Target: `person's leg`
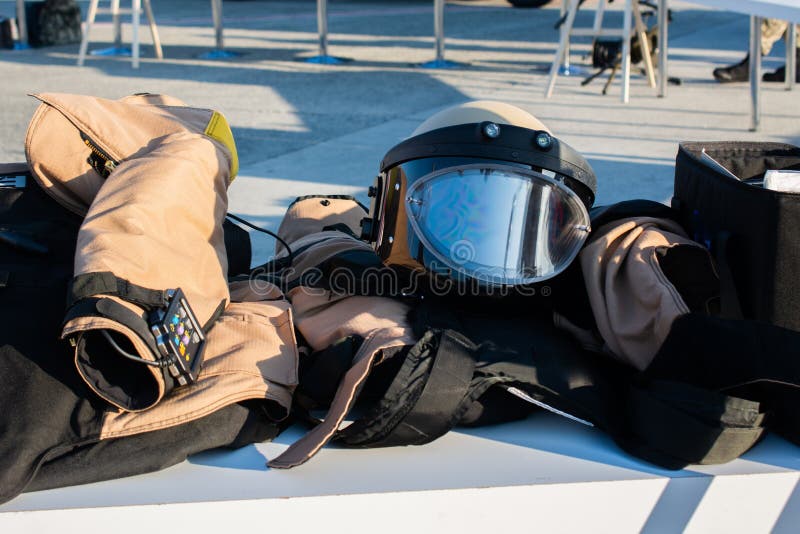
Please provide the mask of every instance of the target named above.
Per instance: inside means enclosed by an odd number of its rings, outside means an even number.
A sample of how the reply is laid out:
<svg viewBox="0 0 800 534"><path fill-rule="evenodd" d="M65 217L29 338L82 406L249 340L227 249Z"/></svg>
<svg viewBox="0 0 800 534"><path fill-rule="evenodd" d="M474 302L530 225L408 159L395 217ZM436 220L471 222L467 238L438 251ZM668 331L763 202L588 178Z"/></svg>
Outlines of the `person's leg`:
<svg viewBox="0 0 800 534"><path fill-rule="evenodd" d="M768 31L772 32L770 36L772 40L768 43L763 32L766 26L762 25L762 54L767 54L771 49L774 42L781 37L789 26L787 22L783 21L774 21L774 19L766 19L765 21L775 22L771 24ZM766 82L784 82L786 77L786 67L784 65L771 72L763 73L762 80ZM800 57L800 25L795 25L795 29L798 39L796 39L795 60L796 66ZM796 69L795 74L795 82L800 83L800 69ZM774 37L775 33L782 27L781 34ZM766 52L765 49L765 42L766 44Z"/></svg>
<svg viewBox="0 0 800 534"><path fill-rule="evenodd" d="M780 39L786 30L788 23L777 19L766 18L762 20L761 29L761 56L769 54L775 42ZM713 74L714 78L721 83L738 82L749 81L749 53L743 60L735 64L720 68L714 69ZM766 80L768 74L773 75L776 73L766 73L763 79Z"/></svg>
<svg viewBox="0 0 800 534"><path fill-rule="evenodd" d="M775 42L781 39L788 26L787 22L782 20L767 18L762 19L761 32L761 52L763 57L769 54Z"/></svg>

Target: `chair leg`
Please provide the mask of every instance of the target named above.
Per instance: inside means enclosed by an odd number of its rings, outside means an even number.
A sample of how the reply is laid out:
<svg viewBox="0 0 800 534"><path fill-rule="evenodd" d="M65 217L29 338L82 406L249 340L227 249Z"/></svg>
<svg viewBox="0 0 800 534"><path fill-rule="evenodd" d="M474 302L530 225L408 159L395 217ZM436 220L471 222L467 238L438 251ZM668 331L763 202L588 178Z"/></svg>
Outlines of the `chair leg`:
<svg viewBox="0 0 800 534"><path fill-rule="evenodd" d="M579 0L570 0L569 9L566 21L561 29L561 36L553 62L550 71L548 81L545 92L545 98L551 98L558 74L559 69L567 47L576 16Z"/></svg>
<svg viewBox="0 0 800 534"><path fill-rule="evenodd" d="M656 81L650 46L650 42L647 36L647 30L641 16L639 0L633 0L633 12L638 39L641 49L647 77L650 88L656 88Z"/></svg>
<svg viewBox="0 0 800 534"><path fill-rule="evenodd" d="M797 62L796 63L797 53L797 25L790 23L787 28L786 33L786 53L785 86L786 90L792 90L796 82Z"/></svg>
<svg viewBox="0 0 800 534"><path fill-rule="evenodd" d="M139 39L139 31L141 8L141 0L132 0L132 39L131 37L132 64L133 68L139 68L139 63L140 46Z"/></svg>
<svg viewBox="0 0 800 534"><path fill-rule="evenodd" d="M623 28L623 33L622 68L622 85L621 100L624 104L629 102L630 80L630 46L632 7L632 0L625 0Z"/></svg>
<svg viewBox="0 0 800 534"><path fill-rule="evenodd" d="M84 64L85 58L87 52L90 34L91 29L96 17L97 9L99 0L91 0L88 10L86 19L83 30L83 34L80 46L78 59L77 63L79 67Z"/></svg>
<svg viewBox="0 0 800 534"><path fill-rule="evenodd" d="M157 59L163 59L163 53L161 45L157 27L155 22L150 0L143 0L144 7L149 24L156 56Z"/></svg>

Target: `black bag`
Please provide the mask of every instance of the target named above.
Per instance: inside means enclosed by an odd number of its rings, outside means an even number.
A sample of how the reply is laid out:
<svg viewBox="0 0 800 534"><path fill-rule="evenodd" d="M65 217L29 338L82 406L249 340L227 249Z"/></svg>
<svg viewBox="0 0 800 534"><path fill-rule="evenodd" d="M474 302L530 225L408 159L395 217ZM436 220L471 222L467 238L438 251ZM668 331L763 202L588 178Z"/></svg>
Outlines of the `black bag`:
<svg viewBox="0 0 800 534"><path fill-rule="evenodd" d="M13 36L12 23L11 19L3 17L0 17L0 48L10 49L14 49L14 40Z"/></svg>
<svg viewBox="0 0 800 534"><path fill-rule="evenodd" d="M29 45L36 47L71 44L80 43L82 38L81 19L81 11L75 0L47 0L45 1L26 2L25 8Z"/></svg>
<svg viewBox="0 0 800 534"><path fill-rule="evenodd" d="M759 182L766 170L800 170L800 148L788 144L770 143L726 142L700 143L681 143L676 161L673 205L680 213L681 222L692 238L711 249L718 262L722 287L722 313L726 317L762 320L800 332L800 194L766 190ZM705 163L701 156L703 150L740 179L735 179Z"/></svg>

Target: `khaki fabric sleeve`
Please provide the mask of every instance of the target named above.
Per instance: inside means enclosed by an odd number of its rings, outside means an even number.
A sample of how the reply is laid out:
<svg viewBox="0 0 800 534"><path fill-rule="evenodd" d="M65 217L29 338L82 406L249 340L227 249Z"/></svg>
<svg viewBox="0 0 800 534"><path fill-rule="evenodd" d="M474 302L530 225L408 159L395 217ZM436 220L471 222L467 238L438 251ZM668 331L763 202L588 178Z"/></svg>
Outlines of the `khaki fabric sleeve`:
<svg viewBox="0 0 800 534"><path fill-rule="evenodd" d="M610 352L620 360L640 370L648 366L666 338L675 319L690 311L678 290L661 269L657 256L658 250L676 245L701 246L687 238L682 228L676 223L665 219L645 218L631 218L610 223L598 229L579 255L581 265L592 310L598 329Z"/></svg>
<svg viewBox="0 0 800 534"><path fill-rule="evenodd" d="M288 302L280 298L259 300L255 293L246 294L244 287L236 291L231 290L246 300L230 304L208 335L205 363L195 384L177 390L152 409L137 412L125 411L109 412L103 420L101 439L115 438L167 428L200 418L233 403L254 399L266 401L265 411L272 420L279 421L288 416L291 406L293 393L298 381L298 355L291 308ZM272 293L276 298L280 291L275 287Z"/></svg>
<svg viewBox="0 0 800 534"><path fill-rule="evenodd" d="M180 100L164 95L135 95L115 101L91 96L60 93L47 93L32 95L41 102L29 124L25 141L26 158L35 179L59 204L80 215L85 215L95 196L106 179L90 162L94 149L118 164L129 159L136 158L152 150L170 136L182 133L195 133L204 134L214 118L227 129L227 124L217 111L185 106ZM235 169L235 146L231 140L221 156L228 160L229 169Z"/></svg>
<svg viewBox="0 0 800 534"><path fill-rule="evenodd" d="M111 273L119 279L152 290L181 289L202 326L230 299L227 283L227 267L222 224L227 209L228 161L219 145L200 134L180 133L163 139L147 153L123 162L108 177L92 203L78 236L75 264L75 276L97 273ZM124 410L142 410L154 406L170 388L169 376L162 372L152 372L158 386L135 377L145 374L136 367L144 365L121 356L93 333L89 344L83 338L92 328L80 326L83 319L80 314L67 322L65 331L84 352L77 364L83 377L91 376L94 389L105 399ZM122 322L140 338L118 330L116 337L125 347L147 361L157 358L150 339L149 351L142 351L148 336L148 309L126 301L118 303L130 311L130 322L104 312L112 308L104 302L111 297L98 294L91 315L98 313L117 322ZM92 295L82 294L79 301L88 301Z"/></svg>

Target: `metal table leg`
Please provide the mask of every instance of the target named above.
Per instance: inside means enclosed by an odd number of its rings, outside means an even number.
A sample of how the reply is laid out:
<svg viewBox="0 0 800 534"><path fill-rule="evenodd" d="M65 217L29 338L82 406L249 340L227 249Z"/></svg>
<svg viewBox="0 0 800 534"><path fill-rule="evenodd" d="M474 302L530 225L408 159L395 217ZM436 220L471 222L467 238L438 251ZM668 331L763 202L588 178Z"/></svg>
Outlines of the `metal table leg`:
<svg viewBox="0 0 800 534"><path fill-rule="evenodd" d="M465 65L463 64L446 60L444 57L444 14L445 0L434 0L434 20L435 50L436 56L434 60L423 63L419 67L434 69L459 68Z"/></svg>
<svg viewBox="0 0 800 534"><path fill-rule="evenodd" d="M797 64L796 66L797 48L797 26L794 24L789 24L786 35L786 80L786 90L792 90L796 81Z"/></svg>
<svg viewBox="0 0 800 534"><path fill-rule="evenodd" d="M622 83L621 100L624 104L629 102L630 84L630 71L631 67L630 52L630 45L632 9L632 0L625 0L623 31L622 66Z"/></svg>
<svg viewBox="0 0 800 534"><path fill-rule="evenodd" d="M327 0L317 0L317 21L319 41L319 54L315 56L304 58L303 61L315 64L320 64L333 65L351 61L350 58L335 57L328 54L328 27L327 4Z"/></svg>
<svg viewBox="0 0 800 534"><path fill-rule="evenodd" d="M141 0L132 0L132 39L131 37L132 45L132 68L139 68L139 57L140 53L139 38L139 31L141 8Z"/></svg>
<svg viewBox="0 0 800 534"><path fill-rule="evenodd" d="M751 105L751 122L750 131L757 131L760 123L760 97L761 75L761 17L755 16L750 16L750 75Z"/></svg>
<svg viewBox="0 0 800 534"><path fill-rule="evenodd" d="M668 80L668 0L659 0L658 5L658 32L659 30L658 42L659 54L658 59L659 85L658 96L662 97L666 96L666 88Z"/></svg>
<svg viewBox="0 0 800 534"><path fill-rule="evenodd" d="M122 37L120 13L120 0L111 0L111 6L112 22L114 34L114 45L108 48L93 50L89 53L94 56L117 57L130 57L132 53L130 48L123 46L122 41ZM138 65L138 60L133 62Z"/></svg>
<svg viewBox="0 0 800 534"><path fill-rule="evenodd" d="M14 49L18 50L30 48L27 30L24 0L17 0L16 5L16 14L19 39L14 45Z"/></svg>
<svg viewBox="0 0 800 534"><path fill-rule="evenodd" d="M228 51L224 49L223 32L223 11L222 0L211 0L212 16L214 26L215 38L215 49L201 54L198 57L202 59L221 59L241 56L239 52Z"/></svg>

